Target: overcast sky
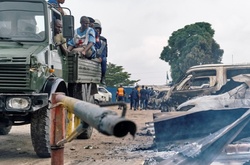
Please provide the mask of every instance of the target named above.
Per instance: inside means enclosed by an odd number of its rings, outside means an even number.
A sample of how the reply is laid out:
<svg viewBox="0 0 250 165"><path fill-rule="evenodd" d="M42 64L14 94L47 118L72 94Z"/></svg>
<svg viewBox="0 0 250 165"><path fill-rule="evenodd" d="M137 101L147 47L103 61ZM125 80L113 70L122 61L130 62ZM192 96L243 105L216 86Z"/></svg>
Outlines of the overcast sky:
<svg viewBox="0 0 250 165"><path fill-rule="evenodd" d="M82 15L90 16L101 21L103 30L101 34L108 39L108 47L109 51L108 58L108 62L124 67L124 71L131 73L131 80L135 80L140 79L139 85L162 85L166 83L166 72L171 70L166 62L159 59L164 46L167 46L167 42L172 33L177 30L182 28L186 25L193 24L197 22L206 22L210 23L215 31L214 38L224 52L223 58L222 62L227 64L238 63L250 63L250 1L248 0L159 0L65 0L65 3L61 6L70 8L75 18L75 28L80 26L79 20Z"/></svg>

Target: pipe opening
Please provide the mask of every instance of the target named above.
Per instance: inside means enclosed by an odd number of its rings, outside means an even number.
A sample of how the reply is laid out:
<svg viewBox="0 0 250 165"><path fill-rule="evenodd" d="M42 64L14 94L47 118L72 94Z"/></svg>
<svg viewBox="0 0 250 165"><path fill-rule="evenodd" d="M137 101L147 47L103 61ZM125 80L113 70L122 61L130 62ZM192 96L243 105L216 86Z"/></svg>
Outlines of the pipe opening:
<svg viewBox="0 0 250 165"><path fill-rule="evenodd" d="M122 121L118 123L117 123L114 128L113 131L113 135L117 137L123 137L127 135L129 132L134 138L136 131L136 126L134 122L130 121Z"/></svg>

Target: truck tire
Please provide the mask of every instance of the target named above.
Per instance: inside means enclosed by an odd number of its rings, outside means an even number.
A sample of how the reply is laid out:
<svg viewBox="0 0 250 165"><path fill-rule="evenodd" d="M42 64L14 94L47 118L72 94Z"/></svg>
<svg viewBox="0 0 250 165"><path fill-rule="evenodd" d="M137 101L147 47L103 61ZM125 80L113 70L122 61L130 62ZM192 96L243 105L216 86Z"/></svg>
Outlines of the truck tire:
<svg viewBox="0 0 250 165"><path fill-rule="evenodd" d="M50 135L49 137L50 131L50 112L47 106L33 113L31 117L31 128L30 126L32 143L33 144L34 150L39 158L48 158L51 156L50 139Z"/></svg>
<svg viewBox="0 0 250 165"><path fill-rule="evenodd" d="M7 135L10 131L12 127L12 125L8 125L10 126L0 126L0 135Z"/></svg>

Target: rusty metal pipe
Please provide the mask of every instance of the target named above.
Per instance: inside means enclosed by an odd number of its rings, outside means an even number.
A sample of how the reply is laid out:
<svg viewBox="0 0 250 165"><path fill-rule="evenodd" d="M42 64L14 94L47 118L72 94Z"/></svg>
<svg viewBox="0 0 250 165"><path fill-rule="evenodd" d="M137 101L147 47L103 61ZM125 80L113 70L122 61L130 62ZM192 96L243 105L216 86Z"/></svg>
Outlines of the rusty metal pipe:
<svg viewBox="0 0 250 165"><path fill-rule="evenodd" d="M85 122L96 129L100 132L106 135L112 135L118 137L122 137L128 134L129 133L133 136L135 135L136 131L136 126L134 122L124 118L123 116L119 117L117 113L113 111L109 110L105 108L102 108L97 105L83 101L77 99L62 95L56 95L56 101L59 102L63 102L67 109L69 111L73 113L83 121Z"/></svg>
<svg viewBox="0 0 250 165"><path fill-rule="evenodd" d="M65 111L62 105L60 104L58 104L58 105L51 109L51 135L50 139L51 149L51 165L63 165L64 163L64 144L63 144L59 146L58 147L57 142L65 138ZM52 96L52 104L55 105L57 103L55 99L57 94L59 93L53 93Z"/></svg>

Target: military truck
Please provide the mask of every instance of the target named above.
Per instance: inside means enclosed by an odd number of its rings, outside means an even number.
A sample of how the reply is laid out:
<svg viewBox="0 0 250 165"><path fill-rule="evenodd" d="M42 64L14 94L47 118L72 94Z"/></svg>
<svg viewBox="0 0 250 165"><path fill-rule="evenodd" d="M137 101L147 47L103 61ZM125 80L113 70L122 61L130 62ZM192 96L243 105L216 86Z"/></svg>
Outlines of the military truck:
<svg viewBox="0 0 250 165"><path fill-rule="evenodd" d="M189 68L184 76L174 85L170 89L167 94L163 99L161 103L161 107L162 107L161 111L164 112L172 111L176 111L178 106L184 102L195 97L214 94L221 89L221 87L227 83L233 77L237 75L244 74L250 74L250 64L239 64L235 65L221 64L207 64L205 65L200 65L194 66ZM189 108L185 109L181 109L181 111L185 111Z"/></svg>
<svg viewBox="0 0 250 165"><path fill-rule="evenodd" d="M52 93L57 92L64 92L66 95L89 102L94 103L93 96L97 91L97 85L100 81L101 73L101 69L100 65L97 61L80 58L78 54L65 53L60 46L55 43L53 38L55 33L54 28L54 21L55 17L62 20L63 26L63 36L68 39L73 37L74 33L74 17L70 14L70 10L66 8L69 13L68 15L63 15L55 8L50 5L44 0L1 0L0 3L0 104L0 135L7 135L13 126L17 126L26 124L30 124L31 136L33 146L36 153L39 157L50 157L50 143L49 139L50 129L50 102ZM77 138L85 139L90 138L92 132L92 128L86 124L85 126L86 130Z"/></svg>

